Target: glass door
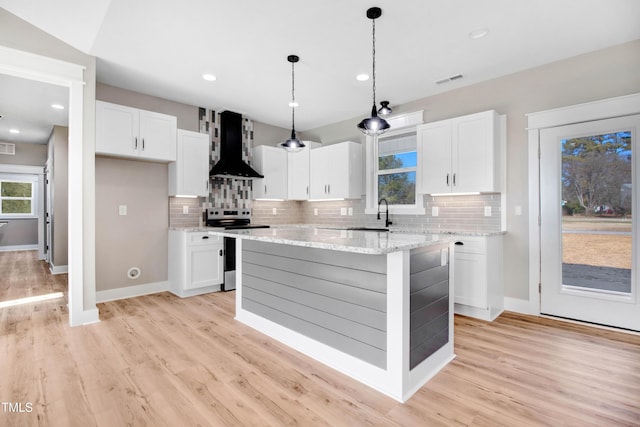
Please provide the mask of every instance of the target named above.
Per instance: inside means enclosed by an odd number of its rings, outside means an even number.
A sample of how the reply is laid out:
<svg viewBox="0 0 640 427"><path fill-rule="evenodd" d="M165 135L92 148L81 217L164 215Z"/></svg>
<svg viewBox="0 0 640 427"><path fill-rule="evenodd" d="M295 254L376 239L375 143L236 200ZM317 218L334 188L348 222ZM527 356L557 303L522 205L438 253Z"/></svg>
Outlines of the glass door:
<svg viewBox="0 0 640 427"><path fill-rule="evenodd" d="M638 293L638 230L634 214L638 211L638 177L637 132L640 128L640 116L629 116L546 129L541 131L540 148L541 313L545 314L640 331L640 307Z"/></svg>

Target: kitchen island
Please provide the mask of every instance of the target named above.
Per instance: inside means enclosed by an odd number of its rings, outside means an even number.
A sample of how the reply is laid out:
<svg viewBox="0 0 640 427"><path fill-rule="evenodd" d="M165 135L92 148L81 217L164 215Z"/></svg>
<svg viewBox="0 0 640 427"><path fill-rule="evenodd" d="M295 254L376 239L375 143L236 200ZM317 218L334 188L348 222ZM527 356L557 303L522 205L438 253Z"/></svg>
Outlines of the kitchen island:
<svg viewBox="0 0 640 427"><path fill-rule="evenodd" d="M236 319L293 348L400 401L404 402L453 358L453 305L449 264L450 236L332 229L289 227L281 228L209 231L210 234L236 238L237 279L236 300Z"/></svg>

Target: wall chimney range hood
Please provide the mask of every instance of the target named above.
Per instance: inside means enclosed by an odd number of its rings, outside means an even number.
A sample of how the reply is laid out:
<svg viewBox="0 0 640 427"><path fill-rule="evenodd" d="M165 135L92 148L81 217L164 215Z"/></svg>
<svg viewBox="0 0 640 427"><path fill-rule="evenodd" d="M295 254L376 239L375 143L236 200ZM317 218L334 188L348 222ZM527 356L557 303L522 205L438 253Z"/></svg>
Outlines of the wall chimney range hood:
<svg viewBox="0 0 640 427"><path fill-rule="evenodd" d="M220 113L220 159L213 167L210 172L210 176L217 177L242 179L265 178L242 159L242 116L237 113L229 111L224 111Z"/></svg>

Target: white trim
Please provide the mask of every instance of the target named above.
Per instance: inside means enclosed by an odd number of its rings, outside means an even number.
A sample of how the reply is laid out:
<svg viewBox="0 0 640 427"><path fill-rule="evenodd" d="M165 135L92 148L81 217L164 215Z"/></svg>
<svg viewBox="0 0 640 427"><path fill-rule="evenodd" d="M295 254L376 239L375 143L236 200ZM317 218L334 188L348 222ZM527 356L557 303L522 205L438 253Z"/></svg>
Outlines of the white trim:
<svg viewBox="0 0 640 427"><path fill-rule="evenodd" d="M37 244L35 245L18 245L4 246L0 246L0 252L19 251L35 250L39 249Z"/></svg>
<svg viewBox="0 0 640 427"><path fill-rule="evenodd" d="M44 175L44 166L32 166L20 165L0 164L0 173L16 174Z"/></svg>
<svg viewBox="0 0 640 427"><path fill-rule="evenodd" d="M132 286L128 286L119 288L100 291L96 291L96 302L100 303L143 296L163 292L169 290L169 284L168 280L163 282L155 282Z"/></svg>
<svg viewBox="0 0 640 427"><path fill-rule="evenodd" d="M68 87L70 82L76 81L84 84L83 77L83 73L86 67L56 59L10 48L4 46L0 46L0 74L6 74L37 81Z"/></svg>
<svg viewBox="0 0 640 427"><path fill-rule="evenodd" d="M540 205L539 193L540 189L539 155L540 129L555 127L640 113L640 93L628 95L527 114L528 126L529 216L529 291L528 312L524 303L516 303L515 298L507 304L507 298L505 298L505 309L510 310L511 303L517 312L540 315L540 296L539 292L540 274L540 229L539 225Z"/></svg>
<svg viewBox="0 0 640 427"><path fill-rule="evenodd" d="M59 265L57 266L52 263L50 263L50 271L52 275L63 274L68 273L68 265Z"/></svg>
<svg viewBox="0 0 640 427"><path fill-rule="evenodd" d="M528 121L528 129L540 129L560 126L584 122L618 117L636 114L640 113L640 93L628 95L585 103L543 111L526 114Z"/></svg>

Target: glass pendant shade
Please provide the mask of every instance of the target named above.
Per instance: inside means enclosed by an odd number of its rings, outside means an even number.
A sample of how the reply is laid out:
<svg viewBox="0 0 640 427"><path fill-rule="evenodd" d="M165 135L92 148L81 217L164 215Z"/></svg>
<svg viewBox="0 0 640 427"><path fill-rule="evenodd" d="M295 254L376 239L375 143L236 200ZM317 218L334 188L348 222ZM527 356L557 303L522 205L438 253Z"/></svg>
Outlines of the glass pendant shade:
<svg viewBox="0 0 640 427"><path fill-rule="evenodd" d="M371 117L363 119L357 126L364 134L373 136L381 134L385 132L390 126L387 121L383 119L378 116L375 103L372 108Z"/></svg>
<svg viewBox="0 0 640 427"><path fill-rule="evenodd" d="M303 142L297 138L295 130L295 107L298 105L295 100L295 75L294 64L299 61L299 57L296 55L288 55L287 60L292 64L292 95L290 105L292 109L292 127L291 134L290 138L279 144L279 145L287 151L294 152L302 150L305 146Z"/></svg>
<svg viewBox="0 0 640 427"><path fill-rule="evenodd" d="M381 106L379 110L378 108L378 113L381 115L387 115L391 114L392 110L390 106L389 108L389 101L381 101Z"/></svg>

